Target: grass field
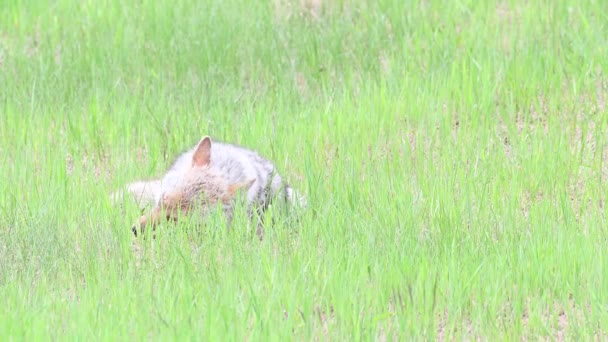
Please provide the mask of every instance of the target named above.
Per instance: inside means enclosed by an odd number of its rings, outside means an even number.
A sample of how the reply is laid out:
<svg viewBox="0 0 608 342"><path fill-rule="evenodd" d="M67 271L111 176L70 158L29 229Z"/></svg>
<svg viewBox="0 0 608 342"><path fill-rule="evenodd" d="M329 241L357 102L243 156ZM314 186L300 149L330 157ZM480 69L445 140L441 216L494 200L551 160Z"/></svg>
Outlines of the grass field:
<svg viewBox="0 0 608 342"><path fill-rule="evenodd" d="M608 1L341 1L337 0L207 1L1 1L0 7L0 339L29 340L173 340L317 340L608 339L608 234L605 208L608 192ZM190 222L159 227L157 240L134 238L129 227L140 214L136 206L112 207L108 195L129 181L161 176L176 155L209 133L214 139L248 146L274 161L286 179L308 197L309 207L297 223L268 226L262 242L242 215L228 234L215 215L204 227Z"/></svg>

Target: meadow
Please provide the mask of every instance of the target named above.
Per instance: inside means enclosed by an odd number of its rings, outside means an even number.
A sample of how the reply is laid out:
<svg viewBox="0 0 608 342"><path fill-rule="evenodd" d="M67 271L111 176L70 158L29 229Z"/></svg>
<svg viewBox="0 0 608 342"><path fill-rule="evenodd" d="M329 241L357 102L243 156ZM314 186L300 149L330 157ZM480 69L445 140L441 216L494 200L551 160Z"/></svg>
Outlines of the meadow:
<svg viewBox="0 0 608 342"><path fill-rule="evenodd" d="M608 2L601 1L275 0L146 1L36 0L0 2L0 340L472 340L608 340L608 236L605 204L608 193ZM251 148L275 162L285 179L308 198L308 208L297 221L278 220L260 241L242 214L229 233L215 215L206 223L161 224L156 239L135 238L129 227L141 213L135 205L112 206L108 194L132 180L160 177L177 155L205 136Z"/></svg>

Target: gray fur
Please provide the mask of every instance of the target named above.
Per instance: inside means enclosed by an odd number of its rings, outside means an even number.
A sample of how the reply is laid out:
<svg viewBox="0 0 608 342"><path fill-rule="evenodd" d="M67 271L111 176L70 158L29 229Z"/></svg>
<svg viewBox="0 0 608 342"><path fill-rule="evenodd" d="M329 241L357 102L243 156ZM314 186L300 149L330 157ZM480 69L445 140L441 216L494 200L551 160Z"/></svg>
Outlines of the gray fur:
<svg viewBox="0 0 608 342"><path fill-rule="evenodd" d="M274 198L294 204L298 203L301 205L305 204L305 200L298 197L290 186L284 182L273 164L254 151L234 145L214 141L211 147L211 161L209 167L222 175L228 184L244 183L255 180L247 191L247 204L266 209ZM193 155L196 150L196 146L178 157L161 181L161 188L155 197L157 205L163 193L175 188L191 168Z"/></svg>

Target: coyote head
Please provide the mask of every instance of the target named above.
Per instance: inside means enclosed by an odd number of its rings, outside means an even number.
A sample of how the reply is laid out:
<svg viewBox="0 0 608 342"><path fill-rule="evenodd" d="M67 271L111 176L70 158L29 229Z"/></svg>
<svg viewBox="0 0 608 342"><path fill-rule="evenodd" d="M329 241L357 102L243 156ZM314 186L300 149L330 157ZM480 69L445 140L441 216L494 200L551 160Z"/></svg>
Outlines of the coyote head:
<svg viewBox="0 0 608 342"><path fill-rule="evenodd" d="M132 227L133 233L137 236L137 225L143 231L147 225L156 226L163 217L167 219L176 221L179 214L186 215L194 212L205 214L211 208L217 206L228 206L235 196L237 191L242 188L248 188L252 185L254 180L242 183L229 184L222 174L210 167L211 157L211 139L207 136L200 140L193 154L191 167L175 186L162 194L159 202L149 215L141 216L138 223Z"/></svg>

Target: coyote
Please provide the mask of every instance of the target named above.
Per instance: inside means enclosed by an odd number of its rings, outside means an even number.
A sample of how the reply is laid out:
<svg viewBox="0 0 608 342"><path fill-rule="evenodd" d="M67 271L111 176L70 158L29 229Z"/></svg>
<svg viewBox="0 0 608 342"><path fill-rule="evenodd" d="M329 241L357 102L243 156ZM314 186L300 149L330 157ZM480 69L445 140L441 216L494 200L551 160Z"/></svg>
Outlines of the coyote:
<svg viewBox="0 0 608 342"><path fill-rule="evenodd" d="M276 171L276 167L269 161L263 158L255 152L238 146L211 141L211 137L205 136L195 147L179 156L161 180L131 182L126 187L126 192L130 193L142 209L153 204L154 206L150 213L142 216L132 229L136 237L139 229L141 233L148 226L154 227L164 218L168 220L177 220L178 213L205 215L212 208L221 208L226 216L228 227L232 221L234 201L239 190L246 191L247 209L249 218L263 214L271 203L282 202L292 206L306 207L306 199L298 195L282 178ZM120 191L112 195L112 199L115 203L123 198L124 191ZM257 232L261 239L262 231L261 222L257 224Z"/></svg>

